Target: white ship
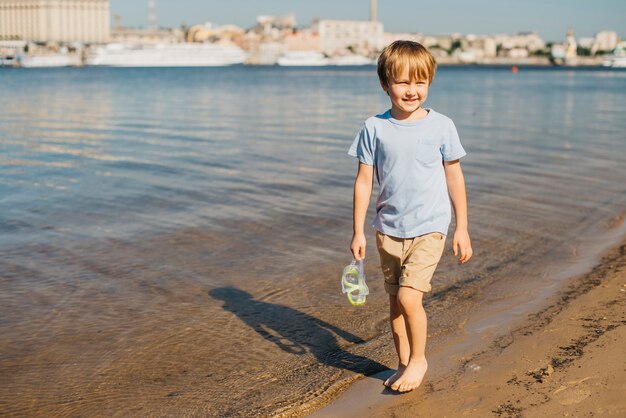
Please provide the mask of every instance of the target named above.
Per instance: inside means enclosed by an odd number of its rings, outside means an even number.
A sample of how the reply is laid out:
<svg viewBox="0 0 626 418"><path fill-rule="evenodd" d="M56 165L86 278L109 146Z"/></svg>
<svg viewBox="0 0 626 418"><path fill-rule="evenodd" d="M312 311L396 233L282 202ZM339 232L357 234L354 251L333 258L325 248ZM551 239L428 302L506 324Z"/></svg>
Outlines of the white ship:
<svg viewBox="0 0 626 418"><path fill-rule="evenodd" d="M605 56L602 62L603 67L620 68L626 68L626 50L618 46L613 52L613 54Z"/></svg>
<svg viewBox="0 0 626 418"><path fill-rule="evenodd" d="M0 67L5 66L10 67L15 66L17 62L17 58L11 56L7 56L3 57L0 56Z"/></svg>
<svg viewBox="0 0 626 418"><path fill-rule="evenodd" d="M131 45L112 43L94 50L87 56L86 65L99 66L126 67L201 67L226 66L243 63L248 55L240 48L236 46L218 44L200 43L161 44L153 45Z"/></svg>
<svg viewBox="0 0 626 418"><path fill-rule="evenodd" d="M23 55L18 58L19 66L27 68L41 68L58 67L81 66L81 57L77 54L47 54L45 55Z"/></svg>
<svg viewBox="0 0 626 418"><path fill-rule="evenodd" d="M375 61L367 57L360 55L347 55L335 57L330 59L330 64L340 66L352 66L367 65L371 65L375 64Z"/></svg>
<svg viewBox="0 0 626 418"><path fill-rule="evenodd" d="M288 52L282 56L277 60L278 65L283 66L325 66L330 64L330 60L323 55L322 53L314 51L295 51L291 52Z"/></svg>

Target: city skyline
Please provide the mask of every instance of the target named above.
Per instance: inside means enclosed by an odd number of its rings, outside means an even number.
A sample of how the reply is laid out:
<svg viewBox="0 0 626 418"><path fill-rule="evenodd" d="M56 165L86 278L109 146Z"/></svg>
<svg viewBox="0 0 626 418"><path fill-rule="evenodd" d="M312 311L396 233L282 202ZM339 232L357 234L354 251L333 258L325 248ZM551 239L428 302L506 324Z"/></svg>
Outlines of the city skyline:
<svg viewBox="0 0 626 418"><path fill-rule="evenodd" d="M384 1L378 0L378 20L382 22L387 32L418 32L426 34L472 33L477 34L531 32L536 32L549 41L558 41L564 39L567 28L572 27L577 37L591 37L601 30L615 30L622 39L626 38L624 19L626 15L626 0L598 0L591 2L580 0L552 0L549 5L539 0L516 1L512 0L442 0L436 3L428 3L422 8L415 6L415 1L405 0ZM210 0L186 0L176 2L172 0L156 0L156 14L159 27L177 27L184 23L188 25L210 22L217 24L234 24L247 29L254 25L258 15L284 15L293 12L299 26L308 26L314 18L360 20L369 20L369 0L345 0L341 2L322 0L314 2L303 0L266 0L262 2L250 0L232 0L227 3ZM114 15L120 15L122 26L148 27L148 0L130 2L119 0L110 0L112 24Z"/></svg>

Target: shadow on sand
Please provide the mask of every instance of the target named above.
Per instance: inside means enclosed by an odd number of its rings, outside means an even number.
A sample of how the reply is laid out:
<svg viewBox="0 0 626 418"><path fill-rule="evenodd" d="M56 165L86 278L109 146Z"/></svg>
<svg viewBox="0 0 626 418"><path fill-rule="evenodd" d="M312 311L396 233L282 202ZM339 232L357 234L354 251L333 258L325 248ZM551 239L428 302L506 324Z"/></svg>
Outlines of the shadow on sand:
<svg viewBox="0 0 626 418"><path fill-rule="evenodd" d="M333 325L307 314L286 306L255 300L248 292L232 287L223 287L211 290L207 293L215 299L223 301L223 309L232 312L246 324L266 339L272 342L284 351L293 354L300 355L310 352L323 364L347 370L366 375L372 375L388 368L373 360L342 350L339 346L336 335L352 343L364 343L362 339Z"/></svg>

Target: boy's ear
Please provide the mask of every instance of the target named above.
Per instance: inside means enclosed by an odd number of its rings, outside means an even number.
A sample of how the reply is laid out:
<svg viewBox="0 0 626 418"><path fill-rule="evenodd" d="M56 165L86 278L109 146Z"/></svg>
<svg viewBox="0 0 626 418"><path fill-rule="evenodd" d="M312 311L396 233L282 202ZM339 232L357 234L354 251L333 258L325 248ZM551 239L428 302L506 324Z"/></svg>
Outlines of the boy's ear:
<svg viewBox="0 0 626 418"><path fill-rule="evenodd" d="M388 94L389 94L388 91L388 86L384 84L382 80L380 80L380 84L383 90Z"/></svg>

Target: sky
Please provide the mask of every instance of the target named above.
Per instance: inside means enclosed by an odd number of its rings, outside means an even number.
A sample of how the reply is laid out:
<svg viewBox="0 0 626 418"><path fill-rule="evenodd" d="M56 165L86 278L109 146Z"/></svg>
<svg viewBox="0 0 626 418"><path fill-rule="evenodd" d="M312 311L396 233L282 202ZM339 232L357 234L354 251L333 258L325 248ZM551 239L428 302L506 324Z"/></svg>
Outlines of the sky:
<svg viewBox="0 0 626 418"><path fill-rule="evenodd" d="M411 0L378 0L378 18L383 24L386 32L418 32L428 35L447 34L451 33L474 34L537 32L547 41L564 40L568 27L572 27L576 37L590 37L602 30L615 30L622 39L626 39L626 0L431 0L427 1ZM258 15L285 15L293 11L299 26L309 26L314 18L364 20L369 19L369 0L156 0L157 20L159 27L178 27L183 23L189 25L211 22L215 24L233 24L246 28L253 26ZM120 15L122 26L147 27L148 0L110 0L111 15Z"/></svg>

